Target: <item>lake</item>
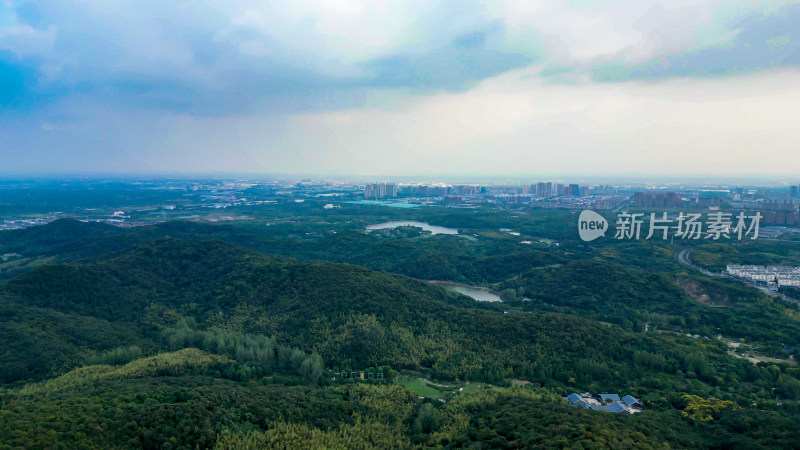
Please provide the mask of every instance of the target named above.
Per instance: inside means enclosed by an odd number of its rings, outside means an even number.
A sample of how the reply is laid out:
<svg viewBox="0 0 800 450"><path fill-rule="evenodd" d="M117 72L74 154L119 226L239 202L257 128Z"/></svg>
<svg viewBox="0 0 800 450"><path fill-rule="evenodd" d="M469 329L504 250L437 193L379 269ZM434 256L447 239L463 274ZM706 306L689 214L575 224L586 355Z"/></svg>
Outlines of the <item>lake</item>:
<svg viewBox="0 0 800 450"><path fill-rule="evenodd" d="M408 226L421 228L425 231L429 231L432 235L441 234L447 234L451 235L458 234L458 230L439 226L431 225L427 223L414 221L392 221L379 224L366 226L366 230L371 231L385 229L391 229L403 226Z"/></svg>
<svg viewBox="0 0 800 450"><path fill-rule="evenodd" d="M465 286L457 283L435 282L434 284L440 285L446 289L466 295L478 301L493 302L500 302L501 298L494 292L486 288Z"/></svg>

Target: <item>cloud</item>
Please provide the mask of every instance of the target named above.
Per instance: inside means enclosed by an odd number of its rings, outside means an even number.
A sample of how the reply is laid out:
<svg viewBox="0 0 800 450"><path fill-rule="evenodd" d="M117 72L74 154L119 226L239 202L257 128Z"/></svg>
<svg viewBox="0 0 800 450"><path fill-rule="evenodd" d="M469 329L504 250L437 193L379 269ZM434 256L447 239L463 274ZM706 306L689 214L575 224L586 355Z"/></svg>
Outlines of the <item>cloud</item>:
<svg viewBox="0 0 800 450"><path fill-rule="evenodd" d="M453 166L469 174L494 173L521 175L540 173L659 173L700 175L726 173L791 173L800 169L794 154L800 140L796 124L800 119L796 105L800 97L795 87L800 83L800 71L788 70L723 80L675 80L658 84L632 82L613 85L552 86L521 71L491 79L472 91L414 99L391 111L372 109L304 115L294 118L291 124L294 148L323 149L319 154L341 155L346 149L354 158L330 162L330 169L340 172L356 169L364 173L414 174L439 172Z"/></svg>
<svg viewBox="0 0 800 450"><path fill-rule="evenodd" d="M55 27L51 26L43 30L38 30L32 27L25 25L19 26L9 26L0 28L0 49L12 52L21 57L44 54L51 50L56 36L56 31Z"/></svg>
<svg viewBox="0 0 800 450"><path fill-rule="evenodd" d="M397 84L396 75L389 70L375 70L382 64L398 58L423 59L434 53L439 54L458 37L486 25L481 18L468 18L472 10L454 2L435 5L429 2L354 2L346 1L280 2L234 1L230 2L176 3L123 0L110 3L64 1L41 4L34 8L25 3L15 8L13 23L5 26L0 22L0 37L26 34L25 39L0 39L0 46L38 63L42 70L35 94L50 93L65 95L98 91L98 95L118 94L117 103L128 104L131 97L139 97L138 104L153 99L152 108L168 106L199 114L213 114L216 107L225 115L238 108L247 110L275 97L280 101L287 92L300 97L305 90L328 92ZM479 77L509 68L496 49L485 62L488 66L498 60L502 66L471 72ZM423 80L437 89L447 74L435 73ZM252 99L246 102L216 101L214 97L239 97L244 93Z"/></svg>
<svg viewBox="0 0 800 450"><path fill-rule="evenodd" d="M26 159L16 170L54 170L77 171L89 167L115 171L157 172L161 171L354 174L377 175L498 175L544 177L590 174L662 175L796 174L800 168L795 154L800 142L798 109L800 70L785 69L722 79L677 79L655 83L638 81L610 84L553 85L533 75L537 69L522 69L495 77L465 91L395 97L392 90L376 92L369 107L297 113L289 115L241 114L218 118L171 113L108 112L102 104L65 104L46 121L50 130L44 133L23 121L0 128L0 152L40 155L37 160Z"/></svg>
<svg viewBox="0 0 800 450"><path fill-rule="evenodd" d="M49 2L13 1L0 15L0 159L20 161L13 168L31 170L51 163L53 169L95 168L149 170L178 167L203 170L347 171L490 170L494 171L593 168L642 170L649 160L656 169L680 170L680 162L698 155L740 155L720 165L736 171L735 163L767 171L767 167L746 164L744 155L762 141L773 158L786 157L785 149L798 144L797 132L785 120L798 118L788 102L800 59L800 3L796 1L648 0L605 2L588 0L406 1L310 0L305 2L240 0L192 2L135 1L93 2L64 0ZM11 158L18 154L35 155L27 159Z"/></svg>
<svg viewBox="0 0 800 450"><path fill-rule="evenodd" d="M791 7L776 13L749 16L732 24L733 30L720 36L714 41L706 41L703 45L672 53L637 64L629 64L619 60L596 64L590 68L591 76L598 81L615 81L635 79L657 79L683 77L714 77L727 76L782 67L795 67L800 65L800 30L797 26L800 21L800 7Z"/></svg>
<svg viewBox="0 0 800 450"><path fill-rule="evenodd" d="M604 81L738 71L741 63L754 70L794 64L797 7L786 2L732 2L688 0L619 2L533 1L506 0L466 5L462 2L397 1L371 2L351 0L264 3L252 0L215 1L198 3L167 3L150 0L106 2L61 1L47 3L22 2L14 5L13 14L0 21L0 48L14 53L22 64L36 67L39 74L28 95L94 95L116 104L208 115L223 115L289 104L316 103L312 98L323 94L340 99L346 91L358 99L366 89L397 88L428 91L465 89L482 80L529 65L545 64L556 72L559 68ZM763 55L746 47L768 27L778 27L791 40ZM744 55L721 69L708 61ZM351 107L353 102L346 101L337 107ZM758 17L770 15L763 24Z"/></svg>

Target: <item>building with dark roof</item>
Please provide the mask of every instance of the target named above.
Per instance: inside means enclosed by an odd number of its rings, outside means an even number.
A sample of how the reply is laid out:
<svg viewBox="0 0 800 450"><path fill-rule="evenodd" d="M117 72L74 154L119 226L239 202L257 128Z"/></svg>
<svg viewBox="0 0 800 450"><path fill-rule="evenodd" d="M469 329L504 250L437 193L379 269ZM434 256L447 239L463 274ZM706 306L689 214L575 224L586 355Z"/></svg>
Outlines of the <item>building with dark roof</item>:
<svg viewBox="0 0 800 450"><path fill-rule="evenodd" d="M629 395L625 395L622 399L622 400L628 407L641 409L642 407L641 402L637 399L634 397Z"/></svg>
<svg viewBox="0 0 800 450"><path fill-rule="evenodd" d="M620 398L618 394L613 394L603 393L599 395L602 402L606 402L608 401L615 402L620 401Z"/></svg>
<svg viewBox="0 0 800 450"><path fill-rule="evenodd" d="M571 393L565 399L571 406L596 411L603 411L616 414L629 415L640 412L642 408L641 402L633 396L625 395L621 400L618 394L603 393L598 396L600 401L589 392L583 394Z"/></svg>

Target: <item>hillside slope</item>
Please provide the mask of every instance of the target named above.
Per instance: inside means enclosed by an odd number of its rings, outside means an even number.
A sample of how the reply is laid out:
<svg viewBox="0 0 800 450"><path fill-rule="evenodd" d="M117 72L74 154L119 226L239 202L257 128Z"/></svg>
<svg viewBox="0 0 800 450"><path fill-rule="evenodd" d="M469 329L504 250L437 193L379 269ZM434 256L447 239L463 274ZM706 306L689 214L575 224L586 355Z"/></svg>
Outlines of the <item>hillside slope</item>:
<svg viewBox="0 0 800 450"><path fill-rule="evenodd" d="M799 438L793 425L800 392L797 367L754 364L729 356L722 341L662 333L641 333L578 316L539 311L508 313L422 281L347 264L306 262L261 254L222 241L167 239L152 240L81 263L47 265L0 284L0 337L3 347L0 398L0 445L97 447L96 434L110 439L109 447L182 448L255 445L269 446L279 442L295 442L301 446L321 445L403 447L415 445L470 446L563 446L575 443L629 447L713 447L709 436L720 436L729 447L740 441L753 449L764 443L789 447ZM507 387L513 377L533 383L528 387L467 394L447 406L425 402L392 381L348 381L332 387L331 375L338 370L361 370L379 366L395 370L410 369L439 380L480 380ZM566 407L560 395L584 391L629 393L641 399L649 410L629 419ZM691 394L712 410L703 421L680 413L689 405L683 394Z"/></svg>
<svg viewBox="0 0 800 450"><path fill-rule="evenodd" d="M652 337L603 326L581 318L541 312L505 314L486 305L417 280L344 264L303 262L263 255L221 242L163 239L139 244L94 263L50 265L15 278L0 288L0 297L9 309L15 304L87 320L121 324L120 329L138 330L139 340L158 340L162 329L174 326L180 318L191 318L199 329L213 328L273 337L282 342L321 354L329 366L361 367L391 365L401 368L431 367L434 375L447 378L479 378L491 381L514 375L544 382L563 381L593 373L592 379L615 385L625 384L614 373L633 374L646 368L628 368L636 348L666 354L669 362L662 369L681 366L681 346L660 337ZM731 365L721 349L712 357ZM575 361L585 361L584 368L576 372Z"/></svg>

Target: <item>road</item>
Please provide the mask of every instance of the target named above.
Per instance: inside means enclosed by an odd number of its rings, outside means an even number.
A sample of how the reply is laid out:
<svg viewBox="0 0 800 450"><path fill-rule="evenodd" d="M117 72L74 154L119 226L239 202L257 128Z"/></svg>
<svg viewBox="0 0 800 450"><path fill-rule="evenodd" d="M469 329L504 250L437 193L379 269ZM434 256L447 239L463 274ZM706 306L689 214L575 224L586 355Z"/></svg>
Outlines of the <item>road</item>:
<svg viewBox="0 0 800 450"><path fill-rule="evenodd" d="M694 249L688 248L680 251L675 255L678 261L685 265L693 268L708 276L720 276L722 275L714 273L696 265L691 261L690 256Z"/></svg>
<svg viewBox="0 0 800 450"><path fill-rule="evenodd" d="M617 213L624 207L628 205L630 202L626 200L626 201L621 202L617 207L613 208L612 212Z"/></svg>
<svg viewBox="0 0 800 450"><path fill-rule="evenodd" d="M689 248L687 249L683 249L675 255L679 262L700 272L708 276L717 277L722 277L723 275L709 271L696 265L691 261L690 256L694 249ZM800 301L787 296L784 294L776 292L766 287L757 285L752 283L745 283L752 286L773 297L777 297L784 301L796 304L800 304Z"/></svg>

